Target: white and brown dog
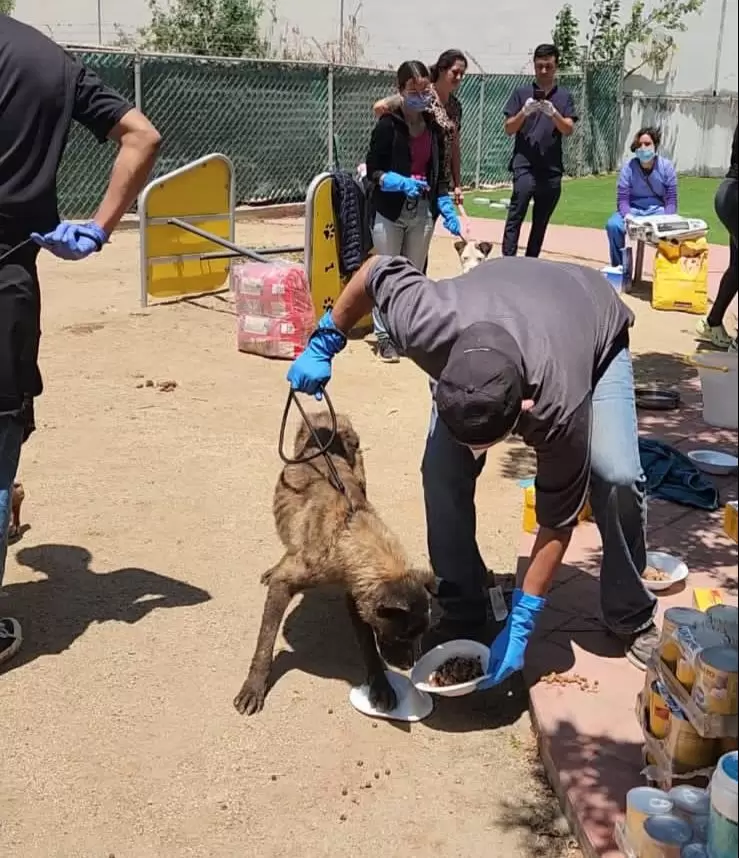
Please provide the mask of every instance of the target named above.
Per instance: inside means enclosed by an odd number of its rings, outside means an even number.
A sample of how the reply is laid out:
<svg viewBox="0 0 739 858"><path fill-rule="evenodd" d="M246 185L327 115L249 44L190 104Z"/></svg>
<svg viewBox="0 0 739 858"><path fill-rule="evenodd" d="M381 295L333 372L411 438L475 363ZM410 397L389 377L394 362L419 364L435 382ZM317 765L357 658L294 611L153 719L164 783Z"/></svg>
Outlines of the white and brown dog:
<svg viewBox="0 0 739 858"><path fill-rule="evenodd" d="M493 248L492 243L486 241L476 242L461 239L453 243L459 257L463 273L469 272L482 262L486 261L492 252Z"/></svg>

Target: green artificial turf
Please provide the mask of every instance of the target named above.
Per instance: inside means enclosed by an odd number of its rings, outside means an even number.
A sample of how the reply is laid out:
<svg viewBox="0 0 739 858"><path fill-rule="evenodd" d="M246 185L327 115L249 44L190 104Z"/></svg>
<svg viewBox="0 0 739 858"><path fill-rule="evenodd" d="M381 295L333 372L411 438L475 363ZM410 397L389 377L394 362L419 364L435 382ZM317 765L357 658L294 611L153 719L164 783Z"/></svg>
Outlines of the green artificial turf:
<svg viewBox="0 0 739 858"><path fill-rule="evenodd" d="M554 224L605 229L605 222L615 209L616 201L616 174L564 180L562 188L562 196L551 220ZM728 233L716 216L713 204L714 194L721 180L681 176L678 180L678 207L681 215L701 218L709 224L708 241L715 244L728 245ZM465 210L470 217L480 217L504 219L506 215L506 208L491 208L486 200L496 201L510 197L510 188L493 191L469 190L465 192ZM530 219L532 206L526 219Z"/></svg>

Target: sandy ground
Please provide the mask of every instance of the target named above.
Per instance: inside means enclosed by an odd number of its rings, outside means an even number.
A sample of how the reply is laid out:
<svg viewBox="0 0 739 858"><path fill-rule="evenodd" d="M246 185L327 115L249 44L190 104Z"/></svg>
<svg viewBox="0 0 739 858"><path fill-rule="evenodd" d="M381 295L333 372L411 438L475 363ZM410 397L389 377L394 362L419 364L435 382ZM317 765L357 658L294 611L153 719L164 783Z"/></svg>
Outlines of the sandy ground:
<svg viewBox="0 0 739 858"><path fill-rule="evenodd" d="M24 538L11 548L0 610L23 621L25 648L0 676L0 852L30 858L219 858L296 855L314 858L408 858L433 855L443 858L554 858L573 853L553 798L541 782L523 699L494 693L444 703L427 722L406 729L365 719L348 706L348 688L361 677L358 653L340 601L312 594L292 606L277 648L276 681L261 715L245 720L231 706L251 657L264 596L258 575L280 556L270 512L272 488L280 466L275 444L284 401L286 364L237 353L231 306L220 298L138 309L137 233L121 231L102 255L79 265L42 259L44 297L42 367L48 388L37 404L38 430L25 449L20 474L26 489ZM397 528L415 560L426 562L419 465L428 415L427 381L411 364L379 365L365 342L357 341L338 360L332 387L334 402L350 412L363 438L371 495L383 516ZM518 446L506 446L480 479L478 529L483 553L497 572L511 571L515 561L522 508L517 479L532 473L531 457ZM693 318L655 314L639 301L639 338L646 349L686 350ZM300 221L239 225L239 240L253 246L302 242ZM458 267L450 240L434 240L432 274L454 274ZM147 379L177 381L172 393L140 385Z"/></svg>

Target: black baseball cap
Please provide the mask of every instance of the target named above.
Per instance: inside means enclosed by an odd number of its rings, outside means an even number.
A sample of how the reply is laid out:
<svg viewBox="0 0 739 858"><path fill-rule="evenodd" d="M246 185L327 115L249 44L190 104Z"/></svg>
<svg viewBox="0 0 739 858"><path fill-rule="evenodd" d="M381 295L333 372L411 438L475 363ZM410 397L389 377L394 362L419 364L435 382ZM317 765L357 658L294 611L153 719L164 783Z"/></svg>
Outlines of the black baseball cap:
<svg viewBox="0 0 739 858"><path fill-rule="evenodd" d="M451 349L447 363L438 380L435 395L438 415L458 442L473 446L485 446L500 440L512 430L521 412L523 393L522 357L518 345L511 335L498 325L480 322L464 329Z"/></svg>

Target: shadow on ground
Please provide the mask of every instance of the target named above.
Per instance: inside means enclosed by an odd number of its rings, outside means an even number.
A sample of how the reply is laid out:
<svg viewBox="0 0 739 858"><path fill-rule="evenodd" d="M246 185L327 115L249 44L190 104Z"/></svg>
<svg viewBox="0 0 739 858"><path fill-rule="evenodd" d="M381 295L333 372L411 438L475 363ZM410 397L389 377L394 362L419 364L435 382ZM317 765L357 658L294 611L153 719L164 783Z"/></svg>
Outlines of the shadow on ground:
<svg viewBox="0 0 739 858"><path fill-rule="evenodd" d="M0 669L0 673L16 669L43 656L60 654L70 647L95 622L117 621L134 624L156 609L191 607L206 602L211 598L208 592L181 581L145 569L125 568L102 574L90 568L92 554L84 547L60 544L43 544L19 549L16 562L46 576L40 580L10 584L3 590L24 630L24 644L17 656Z"/></svg>

